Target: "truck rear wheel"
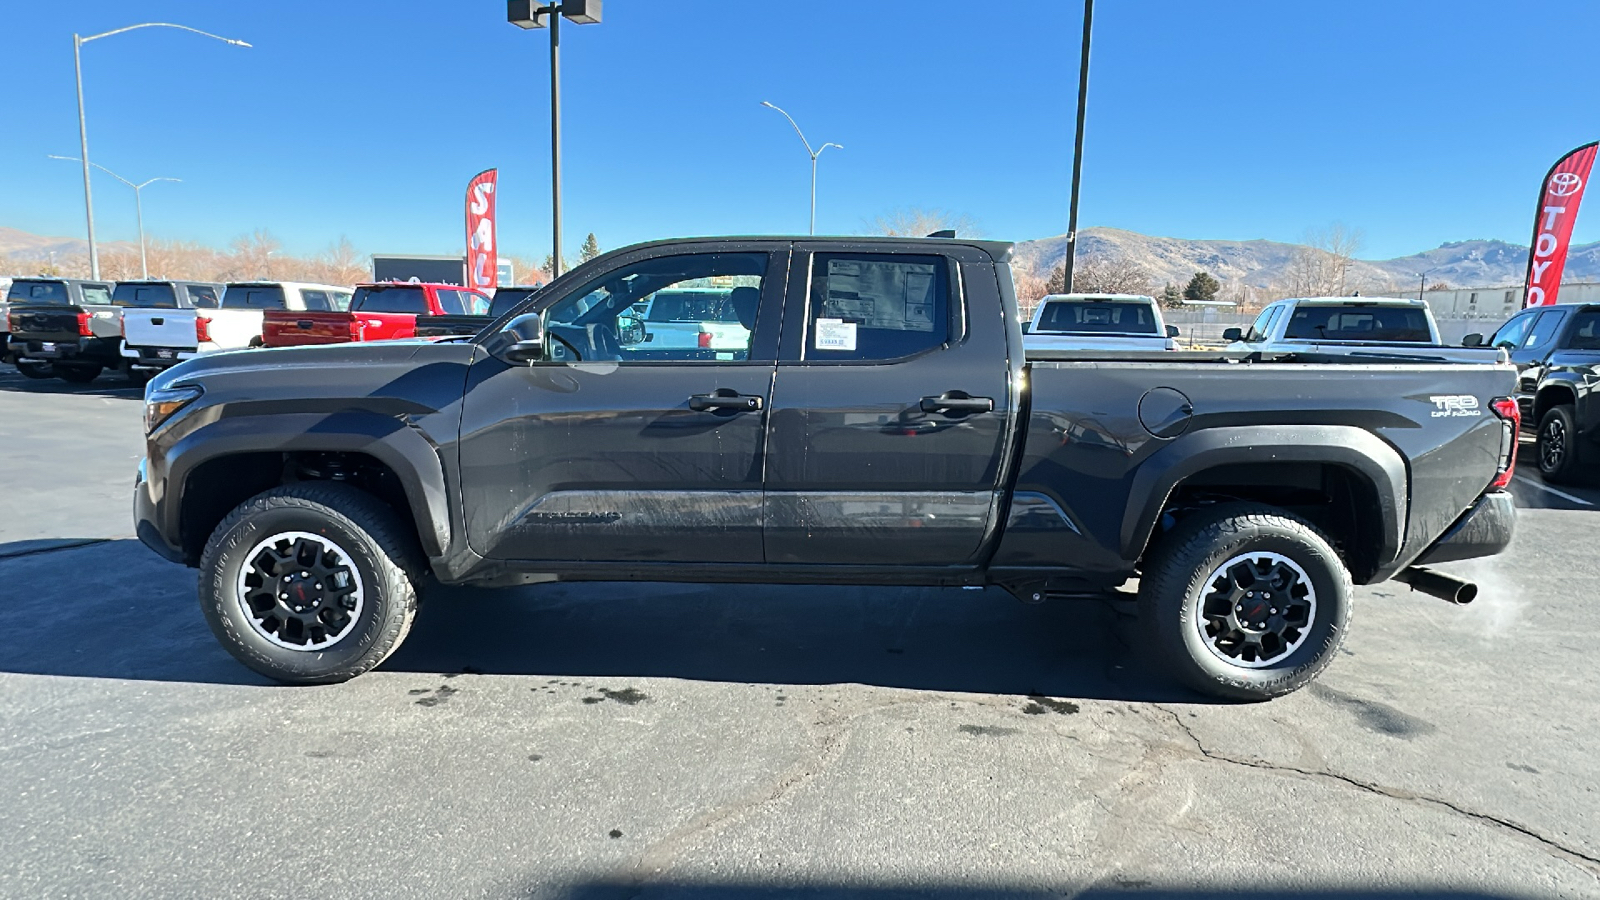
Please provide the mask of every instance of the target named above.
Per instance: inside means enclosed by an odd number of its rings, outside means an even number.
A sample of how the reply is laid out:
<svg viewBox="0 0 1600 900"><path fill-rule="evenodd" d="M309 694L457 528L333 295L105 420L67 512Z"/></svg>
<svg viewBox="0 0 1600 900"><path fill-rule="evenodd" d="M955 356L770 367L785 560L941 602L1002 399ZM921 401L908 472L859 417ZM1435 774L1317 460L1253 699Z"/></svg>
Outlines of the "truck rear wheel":
<svg viewBox="0 0 1600 900"><path fill-rule="evenodd" d="M1186 685L1209 695L1236 700L1259 701L1288 693L1308 684L1330 663L1343 638L1350 614L1352 586L1349 573L1328 541L1311 525L1278 509L1255 504L1228 504L1190 515L1161 540L1143 568L1139 598L1141 613L1168 668Z"/></svg>
<svg viewBox="0 0 1600 900"><path fill-rule="evenodd" d="M15 365L20 373L27 378L38 380L50 378L53 374L51 364L24 360L18 360Z"/></svg>
<svg viewBox="0 0 1600 900"><path fill-rule="evenodd" d="M1536 449L1536 455L1541 475L1545 481L1556 483L1566 483L1576 480L1578 464L1577 430L1570 405L1557 405L1546 411L1538 426Z"/></svg>
<svg viewBox="0 0 1600 900"><path fill-rule="evenodd" d="M215 635L235 658L262 675L291 684L324 684L345 681L376 667L401 644L414 618L421 567L415 539L389 508L369 494L342 483L310 482L275 488L241 504L216 527L202 555L199 591L202 610Z"/></svg>
<svg viewBox="0 0 1600 900"><path fill-rule="evenodd" d="M72 365L56 364L54 373L63 380L75 384L87 384L92 382L101 374L103 367L99 365Z"/></svg>

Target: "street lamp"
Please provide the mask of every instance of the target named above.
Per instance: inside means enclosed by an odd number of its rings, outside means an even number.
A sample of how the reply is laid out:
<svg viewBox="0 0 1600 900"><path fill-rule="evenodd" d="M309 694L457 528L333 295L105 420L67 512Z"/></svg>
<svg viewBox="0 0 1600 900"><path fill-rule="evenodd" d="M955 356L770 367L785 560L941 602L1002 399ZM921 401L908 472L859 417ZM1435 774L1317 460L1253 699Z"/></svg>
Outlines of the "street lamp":
<svg viewBox="0 0 1600 900"><path fill-rule="evenodd" d="M74 59L77 84L77 98L84 186L91 278L99 279L99 262L94 227L90 181L90 165L87 139L81 68L81 46L91 41L138 29L152 27L168 27L194 33L232 45L249 48L253 45L243 41L226 38L187 26L161 22L153 22L133 25L86 37L73 33Z"/></svg>
<svg viewBox="0 0 1600 900"><path fill-rule="evenodd" d="M795 120L786 111L767 101L762 101L761 105L778 111L788 119L800 137L811 159L810 234L815 235L815 219L817 164L817 160L823 151L830 147L843 149L842 145L830 141L813 150Z"/></svg>
<svg viewBox="0 0 1600 900"><path fill-rule="evenodd" d="M1419 281L1419 292L1418 296L1419 302L1424 300L1424 293L1426 281L1426 276L1441 267L1437 266L1417 274Z"/></svg>
<svg viewBox="0 0 1600 900"><path fill-rule="evenodd" d="M550 28L551 84L552 186L553 246L552 279L559 276L563 265L560 160L560 146L559 22L563 17L577 24L595 24L601 22L601 0L566 0L545 4L530 0L508 0L508 21L525 29Z"/></svg>
<svg viewBox="0 0 1600 900"><path fill-rule="evenodd" d="M133 188L135 192L136 202L136 212L140 245L142 278L149 279L147 261L145 235L142 223L142 205L141 192L143 188L157 181L181 182L181 179L166 177L153 178L138 184L134 183L103 166L97 163L90 164ZM79 158L68 157L50 154L49 158L69 161L82 162Z"/></svg>

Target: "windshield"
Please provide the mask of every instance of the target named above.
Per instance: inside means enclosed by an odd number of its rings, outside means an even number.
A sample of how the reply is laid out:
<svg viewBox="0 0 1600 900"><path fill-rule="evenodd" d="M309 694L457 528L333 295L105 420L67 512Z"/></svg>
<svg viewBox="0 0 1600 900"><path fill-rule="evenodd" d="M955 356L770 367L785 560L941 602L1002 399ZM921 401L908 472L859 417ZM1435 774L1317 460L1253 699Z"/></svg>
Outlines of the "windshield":
<svg viewBox="0 0 1600 900"><path fill-rule="evenodd" d="M66 283L59 281L31 281L17 280L12 283L7 294L7 301L14 303L47 304L54 305L71 305Z"/></svg>
<svg viewBox="0 0 1600 900"><path fill-rule="evenodd" d="M372 312L409 313L425 315L429 312L424 289L418 286L377 286L357 288L349 309Z"/></svg>
<svg viewBox="0 0 1600 900"><path fill-rule="evenodd" d="M112 294L111 303L117 306L131 308L177 308L178 304L173 286L165 283L153 284L131 283L121 283L116 286Z"/></svg>
<svg viewBox="0 0 1600 900"><path fill-rule="evenodd" d="M1153 309L1150 304L1139 302L1075 300L1059 300L1046 303L1033 330L1039 332L1103 334L1159 334Z"/></svg>
<svg viewBox="0 0 1600 900"><path fill-rule="evenodd" d="M283 288L275 285L231 285L226 288L221 305L224 309L287 309Z"/></svg>
<svg viewBox="0 0 1600 900"><path fill-rule="evenodd" d="M1285 329L1285 338L1293 340L1314 340L1431 343L1432 337L1425 308L1416 307L1390 307L1353 305L1309 305L1296 308Z"/></svg>

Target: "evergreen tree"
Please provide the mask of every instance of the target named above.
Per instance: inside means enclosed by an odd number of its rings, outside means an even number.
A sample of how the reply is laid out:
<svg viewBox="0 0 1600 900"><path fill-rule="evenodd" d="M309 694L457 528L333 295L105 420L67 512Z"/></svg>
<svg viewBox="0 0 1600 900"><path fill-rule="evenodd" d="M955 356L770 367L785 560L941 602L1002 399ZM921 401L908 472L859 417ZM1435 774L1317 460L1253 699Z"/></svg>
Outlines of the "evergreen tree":
<svg viewBox="0 0 1600 900"><path fill-rule="evenodd" d="M1190 303L1208 302L1214 300L1221 288L1220 282L1205 271L1196 272L1183 291L1183 299Z"/></svg>
<svg viewBox="0 0 1600 900"><path fill-rule="evenodd" d="M1176 308L1181 307L1183 300L1183 293L1174 283L1167 283L1161 295L1160 300L1163 307L1170 308Z"/></svg>
<svg viewBox="0 0 1600 900"><path fill-rule="evenodd" d="M601 252L596 237L594 233L589 233L581 245L579 253L580 262L586 262L599 256Z"/></svg>

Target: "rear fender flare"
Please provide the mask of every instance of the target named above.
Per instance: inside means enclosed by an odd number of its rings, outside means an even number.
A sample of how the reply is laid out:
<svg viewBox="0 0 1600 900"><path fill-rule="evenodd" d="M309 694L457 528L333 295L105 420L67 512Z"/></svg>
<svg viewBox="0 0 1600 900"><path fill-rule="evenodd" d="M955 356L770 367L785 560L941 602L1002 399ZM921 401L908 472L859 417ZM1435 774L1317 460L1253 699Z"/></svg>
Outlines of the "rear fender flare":
<svg viewBox="0 0 1600 900"><path fill-rule="evenodd" d="M1378 557L1379 566L1395 561L1401 550L1407 516L1408 482L1406 462L1391 446L1368 431L1352 426L1320 425L1222 427L1206 429L1178 437L1146 460L1135 473L1121 532L1121 555L1128 561L1139 560L1171 495L1185 480L1208 469L1229 464L1273 462L1303 462L1339 465L1371 483L1377 496L1382 527Z"/></svg>

